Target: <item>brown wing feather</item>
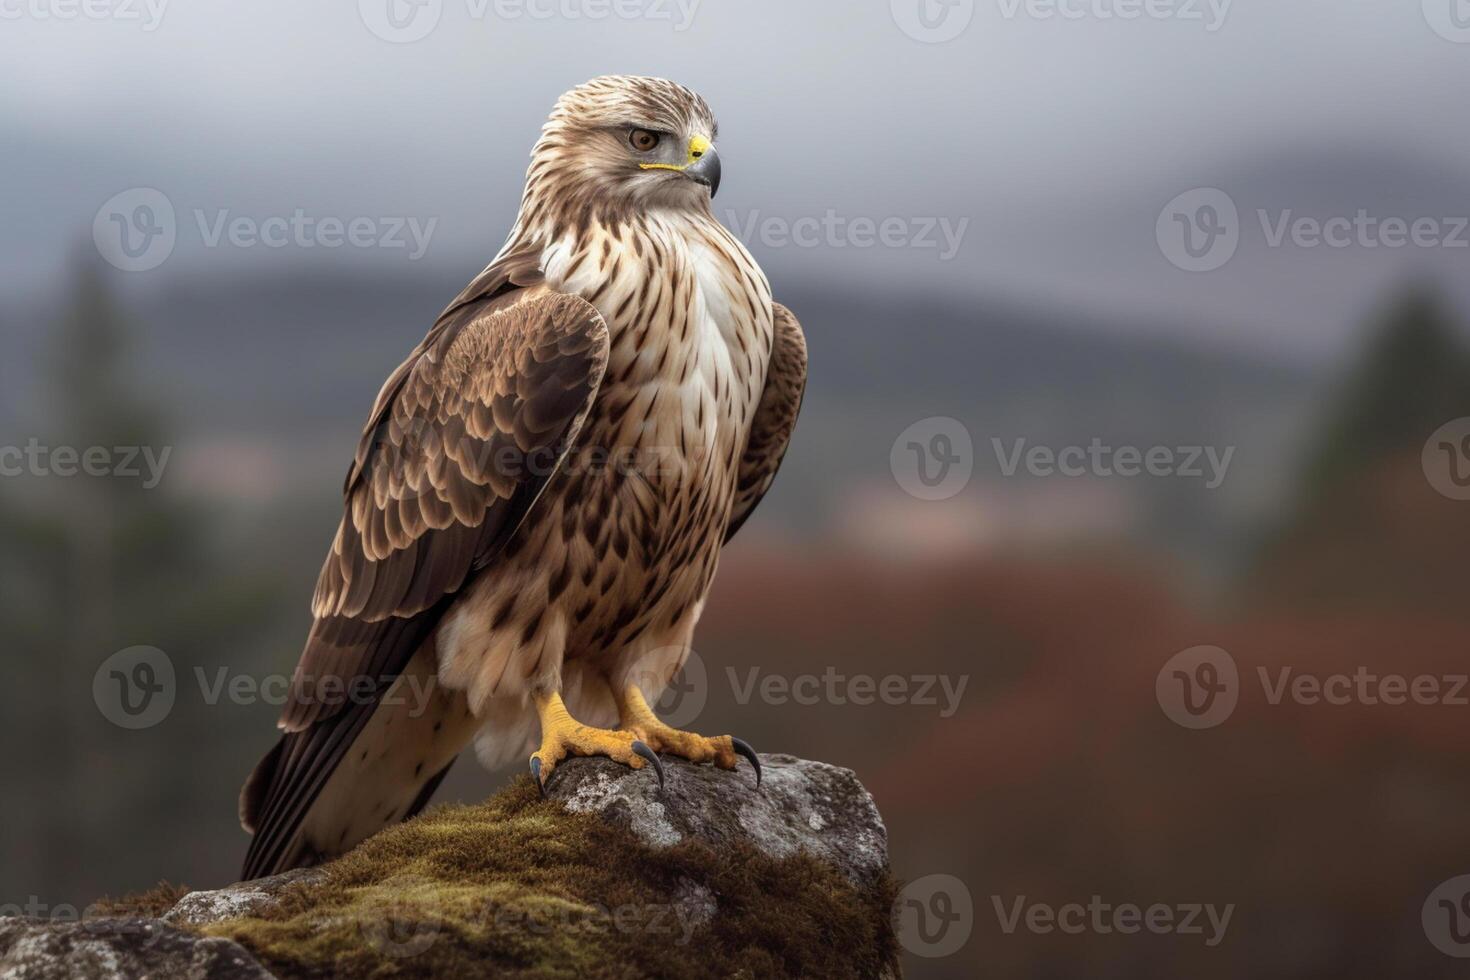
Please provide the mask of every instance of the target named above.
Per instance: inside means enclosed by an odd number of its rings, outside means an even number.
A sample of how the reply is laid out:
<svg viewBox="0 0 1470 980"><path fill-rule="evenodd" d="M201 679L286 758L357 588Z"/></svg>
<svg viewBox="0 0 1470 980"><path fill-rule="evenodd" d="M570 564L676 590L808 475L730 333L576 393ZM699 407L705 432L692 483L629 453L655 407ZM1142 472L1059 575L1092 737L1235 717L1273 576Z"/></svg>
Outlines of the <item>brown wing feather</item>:
<svg viewBox="0 0 1470 980"><path fill-rule="evenodd" d="M258 877L301 859L289 849L306 811L376 707L377 700L425 641L466 579L489 563L521 524L575 439L600 383L607 359L607 326L589 303L533 283L524 267L514 266L499 276L481 275L479 298L457 298L380 394L347 480L345 515L321 573L313 605L315 617L280 724L287 734L252 776L242 797L242 823L257 830L246 864L246 877Z"/></svg>
<svg viewBox="0 0 1470 980"><path fill-rule="evenodd" d="M807 350L804 335L796 318L787 308L778 303L774 307L774 339L766 384L753 421L752 430L740 462L736 499L724 541L729 541L749 517L771 486L789 445L802 402L807 374Z"/></svg>

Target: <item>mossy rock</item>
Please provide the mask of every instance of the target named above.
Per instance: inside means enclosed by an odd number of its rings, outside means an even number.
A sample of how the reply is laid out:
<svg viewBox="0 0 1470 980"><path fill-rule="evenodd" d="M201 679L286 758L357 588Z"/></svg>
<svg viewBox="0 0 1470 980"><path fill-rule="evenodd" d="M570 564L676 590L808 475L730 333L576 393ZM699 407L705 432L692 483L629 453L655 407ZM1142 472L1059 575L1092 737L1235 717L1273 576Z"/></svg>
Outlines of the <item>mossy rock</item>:
<svg viewBox="0 0 1470 980"><path fill-rule="evenodd" d="M602 760L576 760L564 765L545 800L527 778L479 806L446 806L379 834L345 857L293 880L281 880L267 902L248 902L249 914L187 927L241 944L280 978L439 977L577 978L722 977L872 978L898 975L891 911L895 890L886 868L886 840L871 799L847 770L771 755L764 789L755 792L749 772L725 773L678 763L667 764L670 785L659 794L647 772L636 773ZM834 855L871 848L876 837L881 853L844 866ZM733 805L730 793L749 801Z"/></svg>

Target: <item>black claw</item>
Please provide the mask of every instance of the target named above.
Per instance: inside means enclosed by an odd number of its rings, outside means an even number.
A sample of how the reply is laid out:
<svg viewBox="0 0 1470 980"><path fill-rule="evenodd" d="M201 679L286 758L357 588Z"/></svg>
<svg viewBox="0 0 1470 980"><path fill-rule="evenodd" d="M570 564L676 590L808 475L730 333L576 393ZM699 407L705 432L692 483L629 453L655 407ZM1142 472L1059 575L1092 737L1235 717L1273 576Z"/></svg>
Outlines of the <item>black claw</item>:
<svg viewBox="0 0 1470 980"><path fill-rule="evenodd" d="M749 761L754 768L756 776L756 787L760 788L762 777L762 767L758 756L751 746L743 740L732 736L731 738L732 746L735 752Z"/></svg>
<svg viewBox="0 0 1470 980"><path fill-rule="evenodd" d="M529 761L530 771L533 778L536 782L543 798L546 796L545 787L541 779L541 761L538 756L533 755Z"/></svg>
<svg viewBox="0 0 1470 980"><path fill-rule="evenodd" d="M660 789L664 787L665 776L663 767L659 758L645 742L636 739L631 746L633 753L647 760L654 768L657 775Z"/></svg>

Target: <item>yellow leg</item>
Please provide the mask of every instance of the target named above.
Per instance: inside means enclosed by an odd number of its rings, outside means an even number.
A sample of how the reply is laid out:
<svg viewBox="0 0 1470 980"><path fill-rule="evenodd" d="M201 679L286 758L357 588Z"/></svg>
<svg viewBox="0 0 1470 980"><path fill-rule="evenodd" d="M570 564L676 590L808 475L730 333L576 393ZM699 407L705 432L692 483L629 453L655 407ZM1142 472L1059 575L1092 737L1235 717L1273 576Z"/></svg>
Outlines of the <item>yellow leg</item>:
<svg viewBox="0 0 1470 980"><path fill-rule="evenodd" d="M761 767L758 757L748 744L729 735L709 737L673 728L658 719L646 701L639 687L630 684L618 699L622 728L649 746L654 752L667 753L696 763L711 762L718 768L732 770L736 768L740 757L746 758L754 767L758 787L761 779Z"/></svg>
<svg viewBox="0 0 1470 980"><path fill-rule="evenodd" d="M662 770L653 751L632 732L592 728L576 721L570 714L558 692L547 695L537 695L534 699L542 730L542 740L539 748L529 761L532 774L542 788L558 763L569 756L604 756L640 770L648 762L653 762L662 784Z"/></svg>

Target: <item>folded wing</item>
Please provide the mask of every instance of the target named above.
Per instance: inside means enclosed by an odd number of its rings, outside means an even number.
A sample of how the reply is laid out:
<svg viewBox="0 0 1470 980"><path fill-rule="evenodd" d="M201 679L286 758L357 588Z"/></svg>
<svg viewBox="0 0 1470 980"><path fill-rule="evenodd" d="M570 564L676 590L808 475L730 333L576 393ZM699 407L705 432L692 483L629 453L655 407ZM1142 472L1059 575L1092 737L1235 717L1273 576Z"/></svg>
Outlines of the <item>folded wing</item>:
<svg viewBox="0 0 1470 980"><path fill-rule="evenodd" d="M241 801L242 823L255 834L244 869L248 879L300 863L297 836L303 817L388 688L431 633L455 596L475 573L488 567L534 506L575 440L600 385L608 354L608 327L590 303L545 288L534 271L512 261L488 271L448 308L424 341L386 383L365 430L345 486L345 513L319 579L313 603L314 621L279 725L286 735L247 782Z"/></svg>

